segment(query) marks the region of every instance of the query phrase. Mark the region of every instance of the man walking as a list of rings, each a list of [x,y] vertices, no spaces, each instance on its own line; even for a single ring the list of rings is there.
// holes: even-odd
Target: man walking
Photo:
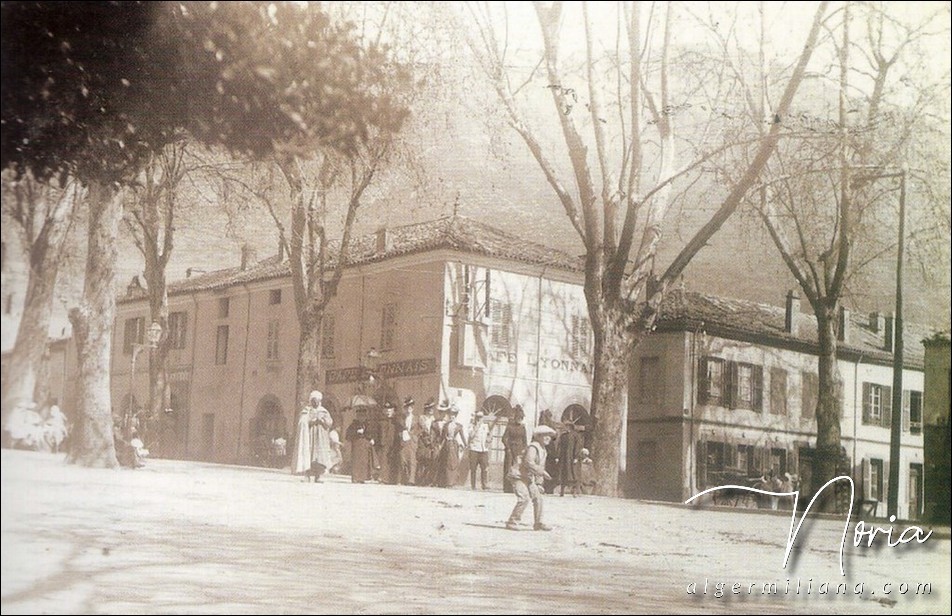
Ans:
[[[518,500],[506,524],[506,528],[512,530],[518,530],[518,525],[526,508],[531,500],[533,506],[534,520],[534,530],[551,531],[551,527],[543,523],[542,518],[543,510],[542,495],[544,491],[541,484],[546,479],[552,479],[545,469],[546,455],[546,448],[551,442],[556,433],[554,429],[545,425],[540,425],[533,430],[533,439],[525,451],[521,465],[514,466],[510,476]]]

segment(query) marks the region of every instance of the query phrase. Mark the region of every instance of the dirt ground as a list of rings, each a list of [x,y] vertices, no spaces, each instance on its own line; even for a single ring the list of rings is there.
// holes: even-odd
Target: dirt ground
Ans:
[[[545,520],[556,528],[551,532],[532,532],[530,510],[519,533],[503,528],[515,497],[497,492],[350,484],[348,478],[334,476],[319,484],[307,484],[287,471],[150,459],[145,469],[113,471],[71,467],[56,455],[3,450],[2,461],[2,614],[369,613],[950,613],[951,586],[948,529],[922,543],[886,547],[853,547],[853,523],[846,538],[844,578],[839,575],[839,552],[844,522],[810,518],[801,531],[786,569],[783,560],[790,523],[789,514],[717,510],[585,496],[545,496]]]

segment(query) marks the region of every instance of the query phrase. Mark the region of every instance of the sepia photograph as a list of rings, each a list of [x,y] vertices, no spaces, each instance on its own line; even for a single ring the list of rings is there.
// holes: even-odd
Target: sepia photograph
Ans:
[[[952,5],[948,2],[521,2],[369,2],[170,1],[0,2],[2,37],[2,357],[0,597],[1,614],[614,614],[620,613],[949,614],[952,610],[952,440],[950,372],[952,317]]]

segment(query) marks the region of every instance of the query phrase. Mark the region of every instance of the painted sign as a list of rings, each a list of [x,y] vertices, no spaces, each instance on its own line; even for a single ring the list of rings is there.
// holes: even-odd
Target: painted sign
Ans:
[[[326,384],[337,384],[362,381],[367,379],[373,373],[380,377],[388,379],[429,374],[435,373],[437,369],[437,363],[435,358],[421,358],[379,364],[375,370],[365,366],[360,366],[326,370]]]

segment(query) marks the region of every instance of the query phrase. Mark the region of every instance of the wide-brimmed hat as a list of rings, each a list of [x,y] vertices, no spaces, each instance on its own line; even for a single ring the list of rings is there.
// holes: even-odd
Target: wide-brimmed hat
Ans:
[[[436,406],[436,404],[434,400],[433,399],[429,399],[424,405],[423,407],[424,411],[431,411],[435,410]]]
[[[383,406],[384,409],[394,409],[396,408],[393,402],[389,401],[387,401]]]
[[[534,428],[533,433],[533,437],[546,436],[554,436],[558,433],[554,429],[546,425],[541,425]]]
[[[403,406],[406,407],[411,406],[415,404],[415,400],[410,396],[408,396],[404,399],[403,404]]]
[[[450,411],[451,408],[449,402],[446,400],[444,400],[438,405],[437,410],[444,412]]]
[[[460,410],[455,404],[452,404],[447,411],[451,414],[458,414]]]

